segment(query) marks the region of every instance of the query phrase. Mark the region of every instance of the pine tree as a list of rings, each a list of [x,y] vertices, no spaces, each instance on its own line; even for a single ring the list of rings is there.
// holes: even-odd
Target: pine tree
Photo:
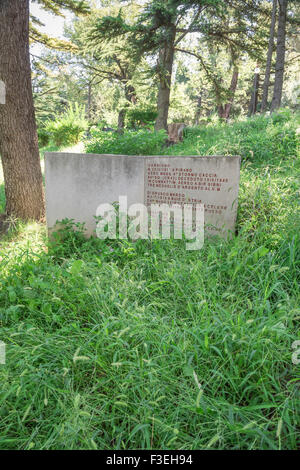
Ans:
[[[261,107],[261,112],[265,111],[267,107],[268,98],[268,94],[270,82],[270,77],[272,61],[272,57],[274,48],[274,39],[276,19],[277,4],[277,0],[273,0],[271,20],[270,29],[269,42],[268,47],[266,67],[264,82],[263,87],[263,93]]]
[[[188,33],[201,31],[206,26],[205,22],[201,26],[201,14],[209,12],[213,15],[218,14],[218,11],[225,7],[225,0],[204,0],[200,1],[182,0],[153,0],[146,3],[140,15],[138,16],[134,25],[128,25],[123,18],[122,11],[115,17],[109,16],[102,18],[97,25],[98,39],[102,40],[107,37],[114,38],[124,35],[126,35],[131,46],[137,51],[146,53],[157,54],[158,59],[155,69],[159,82],[157,102],[158,113],[155,125],[155,130],[167,129],[167,123],[170,100],[170,94],[175,48]]]
[[[286,30],[287,8],[288,0],[278,0],[279,7],[278,18],[277,40],[276,53],[275,79],[272,102],[271,105],[271,111],[273,111],[280,107],[281,103],[283,85],[284,71],[285,62],[286,38]]]
[[[136,104],[137,100],[137,95],[133,81],[138,66],[141,61],[142,54],[131,46],[127,40],[126,36],[116,38],[106,37],[99,41],[97,30],[97,25],[100,18],[110,13],[119,13],[115,6],[92,10],[91,14],[87,17],[75,22],[71,28],[67,30],[67,36],[77,48],[76,59],[77,63],[83,71],[91,77],[91,84],[96,84],[105,80],[118,85],[122,91],[124,97],[119,108],[118,123],[118,128],[121,133],[125,125],[125,121],[126,113],[130,106]],[[126,15],[127,21],[136,15],[137,11],[135,6],[128,6],[126,10]]]
[[[260,53],[262,43],[265,43],[265,38],[254,35],[257,16],[266,10],[263,7],[263,0],[201,0],[196,1],[186,0],[153,0],[147,2],[133,26],[125,22],[121,10],[118,16],[111,16],[105,17],[98,21],[97,28],[99,41],[108,36],[114,38],[126,35],[129,42],[138,50],[158,57],[155,69],[159,83],[157,103],[158,113],[155,129],[167,129],[167,123],[170,100],[170,94],[174,57],[176,51],[200,57],[196,50],[183,48],[179,45],[189,33],[201,33],[201,42],[205,43],[209,40],[213,40],[217,43],[226,44],[235,48],[253,55]],[[226,105],[226,116],[230,110],[232,98],[236,87],[238,73],[236,67],[234,68],[231,86],[227,93],[228,102],[224,101]],[[235,25],[228,24],[226,20],[232,12],[236,18]],[[251,38],[255,36],[256,42]]]

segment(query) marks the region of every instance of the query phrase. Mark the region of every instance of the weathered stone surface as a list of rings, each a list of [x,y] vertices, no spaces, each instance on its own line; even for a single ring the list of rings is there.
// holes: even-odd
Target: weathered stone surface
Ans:
[[[77,222],[84,222],[87,230],[87,235],[93,234],[96,226],[95,220],[96,210],[101,203],[111,203],[118,202],[120,195],[127,195],[129,205],[137,202],[144,203],[144,158],[133,156],[85,154],[57,153],[45,153],[46,203],[47,224],[50,229],[59,221],[65,218],[73,219]]]
[[[120,196],[128,196],[128,206],[135,203],[142,203],[148,206],[152,203],[182,204],[187,203],[204,203],[206,231],[210,234],[218,234],[226,237],[229,231],[234,231],[236,217],[240,167],[240,156],[209,156],[205,157],[195,156],[137,156],[55,153],[45,153],[47,223],[50,230],[54,227],[56,222],[66,218],[85,223],[88,235],[94,234],[96,226],[95,216],[97,207],[101,204],[118,202]]]
[[[234,231],[237,209],[240,167],[240,157],[211,156],[203,157],[194,156],[190,157],[146,157],[145,162],[145,199],[147,207],[152,203],[183,204],[187,203],[195,205],[200,203],[204,205],[205,223],[207,234],[226,236],[228,231]]]
[[[6,100],[6,90],[4,82],[0,80],[0,104],[5,104]]]

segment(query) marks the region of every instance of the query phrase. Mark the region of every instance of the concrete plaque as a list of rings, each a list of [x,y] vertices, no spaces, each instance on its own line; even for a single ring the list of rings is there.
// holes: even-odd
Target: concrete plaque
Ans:
[[[204,221],[207,234],[218,235],[225,237],[234,232],[237,210],[240,169],[240,157],[236,156],[140,156],[52,153],[45,153],[46,188],[46,208],[48,229],[52,231],[57,221],[65,219],[73,219],[77,222],[85,222],[87,237],[95,232],[97,207],[101,204],[118,202],[120,196],[127,196],[128,206],[138,203],[144,204],[148,207],[152,204],[195,204],[200,203],[204,205]]]
[[[229,231],[233,232],[236,220],[240,167],[240,157],[206,156],[208,157],[148,157],[145,161],[145,202],[148,207],[153,203],[164,204],[178,204],[182,205],[188,203],[194,206],[198,203],[204,205],[204,220],[207,233],[225,236]]]

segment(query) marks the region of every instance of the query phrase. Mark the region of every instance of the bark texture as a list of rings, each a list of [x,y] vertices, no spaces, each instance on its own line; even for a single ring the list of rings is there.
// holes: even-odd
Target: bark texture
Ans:
[[[119,133],[123,133],[125,126],[125,120],[128,106],[131,104],[134,105],[137,103],[137,97],[136,93],[135,88],[126,81],[124,84],[125,97],[128,103],[128,105],[120,110],[118,116],[118,131]]]
[[[169,38],[166,42],[164,48],[161,49],[159,53],[159,80],[160,78],[157,105],[158,113],[155,125],[155,130],[159,130],[163,129],[168,130],[167,124],[168,122],[168,115],[170,103],[170,97],[171,85],[172,73],[174,57],[174,45],[176,33],[176,29],[175,25],[169,26]]]
[[[286,47],[285,43],[286,35],[286,22],[287,6],[288,0],[278,0],[279,7],[278,20],[277,39],[276,56],[275,75],[275,79],[273,95],[271,106],[271,112],[279,108],[281,104],[282,93],[284,73],[285,57],[285,51]]]
[[[8,215],[12,215],[24,219],[31,219],[40,220],[44,215],[44,200],[43,185],[39,153],[31,81],[31,74],[29,52],[29,0],[0,0],[0,79],[6,84],[6,104],[0,106],[0,152],[2,161],[5,184],[6,204],[6,211]]]
[[[276,19],[277,4],[277,0],[273,0],[272,15],[271,19],[270,32],[268,48],[267,57],[265,76],[263,86],[263,91],[261,107],[261,112],[265,111],[267,107],[268,98],[268,94],[270,82],[270,77],[272,62],[272,58],[274,46],[274,39]]]
[[[124,108],[120,110],[118,114],[118,131],[121,135],[124,132],[125,124],[126,109]]]
[[[257,110],[258,95],[259,83],[259,74],[255,72],[253,82],[253,87],[252,91],[251,98],[249,105],[248,115],[250,116],[255,114]]]
[[[235,67],[233,71],[231,82],[229,90],[230,94],[230,98],[228,102],[224,105],[220,105],[218,108],[219,117],[228,120],[230,115],[231,108],[234,100],[234,97],[237,86],[238,80],[238,76],[239,72],[237,67]]]

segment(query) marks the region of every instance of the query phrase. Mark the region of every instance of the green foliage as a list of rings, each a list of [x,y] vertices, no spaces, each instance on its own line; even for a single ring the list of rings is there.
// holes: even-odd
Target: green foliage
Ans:
[[[299,446],[299,366],[292,363],[293,341],[299,340],[300,258],[300,238],[298,182],[299,166],[293,133],[298,124],[294,117],[278,123],[276,115],[259,117],[230,124],[188,129],[185,142],[165,150],[175,155],[214,152],[220,138],[227,149],[232,142],[243,155],[236,236],[230,241],[218,240],[206,242],[201,252],[186,251],[184,241],[178,240],[140,241],[84,239],[81,225],[65,220],[54,244],[47,242],[44,226],[27,224],[13,236],[0,242],[0,340],[6,343],[6,365],[0,365],[0,449],[103,449],[107,450],[156,449],[296,450]],[[275,143],[263,150],[269,139]]]
[[[65,1],[57,0],[33,0],[33,2],[38,3],[43,8],[47,11],[57,15],[62,15],[62,9],[68,9],[76,14],[87,14],[90,10],[88,2],[84,0],[63,0]]]
[[[185,133],[185,138],[183,142],[176,145],[176,151],[173,146],[167,149],[162,149],[163,153],[170,154],[174,153],[184,155],[213,155],[217,154],[234,155],[239,155],[244,159],[250,162],[261,163],[269,162],[270,164],[277,163],[281,160],[296,155],[297,149],[297,137],[296,133],[297,123],[296,119],[292,119],[288,120],[288,113],[281,111],[277,114],[273,114],[270,116],[257,116],[247,119],[242,119],[231,124],[226,124],[222,123],[216,124],[211,123],[205,127],[186,128]]]
[[[51,135],[50,132],[43,128],[39,128],[38,131],[38,137],[39,147],[44,147],[48,145],[49,144]]]
[[[137,155],[153,155],[158,154],[166,141],[167,135],[165,131],[153,132],[143,130],[137,131],[128,131],[123,134],[103,132],[92,127],[91,132],[92,138],[86,142],[85,147],[87,153],[112,154]]]
[[[146,131],[127,131],[123,134],[101,132],[97,129],[91,129],[92,138],[86,144],[86,151],[90,153],[105,153],[135,155],[161,155],[165,154],[170,155],[178,154],[183,155],[239,155],[250,162],[263,163],[267,161],[276,163],[281,160],[296,155],[298,139],[296,133],[297,123],[296,119],[292,119],[290,113],[281,109],[278,113],[267,116],[261,115],[227,124],[221,122],[193,128],[185,128],[184,133],[185,137],[183,142],[166,148],[166,135],[163,130],[158,133],[153,133]]]
[[[32,1],[38,3],[45,10],[50,12],[55,15],[64,16],[64,10],[68,10],[72,12],[76,15],[85,15],[90,13],[90,7],[87,1],[83,0],[34,0]],[[72,44],[66,41],[55,38],[50,37],[46,34],[42,33],[36,26],[41,27],[43,24],[39,19],[32,15],[30,15],[30,39],[35,42],[37,42],[51,48],[59,50],[72,51],[76,50]]]
[[[153,125],[157,116],[157,112],[155,109],[151,108],[146,108],[132,107],[127,111],[126,116],[127,127],[132,128],[141,127],[139,126],[146,125]]]
[[[85,112],[84,107],[80,107],[76,102],[75,106],[70,105],[66,112],[61,115],[54,121],[49,121],[46,123],[45,130],[49,133],[51,140],[55,145],[60,146],[64,146],[76,144],[80,141],[88,127],[88,123],[85,117]]]
[[[279,109],[278,111],[271,114],[271,118],[273,123],[276,124],[281,124],[281,125],[291,120],[292,118],[292,114],[290,110],[286,108],[282,109]]]
[[[120,10],[116,16],[106,16],[97,18],[92,31],[94,38],[96,33],[101,36],[101,39],[110,41],[113,37],[115,38],[123,35],[127,33],[132,29],[125,23],[122,10]]]

